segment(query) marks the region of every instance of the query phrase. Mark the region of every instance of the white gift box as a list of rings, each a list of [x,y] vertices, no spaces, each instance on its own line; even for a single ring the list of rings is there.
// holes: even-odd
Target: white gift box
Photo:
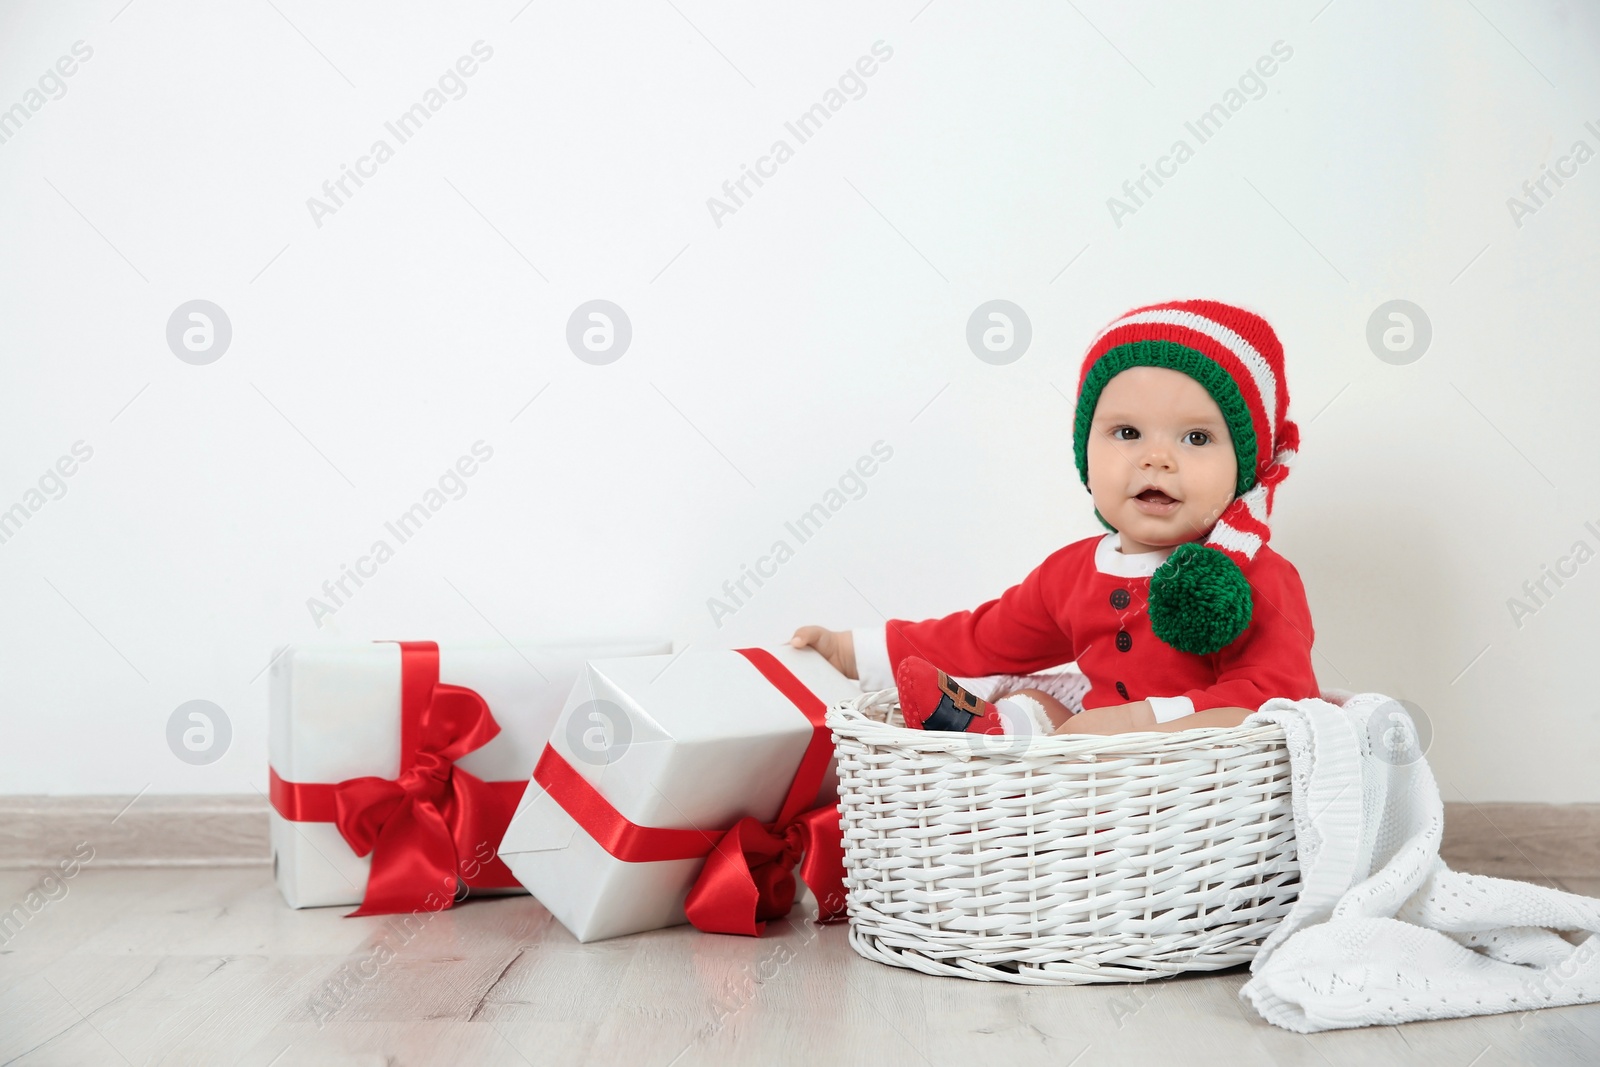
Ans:
[[[269,671],[269,761],[274,776],[284,782],[331,784],[368,775],[393,780],[400,774],[402,652],[398,642],[304,644],[279,650]],[[510,646],[504,641],[447,643],[439,645],[439,683],[475,690],[486,702],[501,732],[481,747],[462,756],[455,765],[487,782],[526,782],[587,658],[655,654],[671,650],[669,641]],[[287,904],[294,908],[360,904],[365,893],[371,857],[357,857],[333,822],[291,821],[275,807],[269,818],[274,877]],[[489,856],[498,841],[490,841],[484,852]]]
[[[815,729],[801,709],[738,650],[689,650],[678,655],[590,661],[571,694],[548,744],[623,818],[640,827],[701,830],[712,840],[745,815],[767,822],[776,819]],[[701,858],[632,862],[612,856],[538,781],[531,781],[498,852],[522,884],[582,943],[684,923],[684,901],[705,861]],[[765,649],[825,706],[858,696],[860,689],[813,650],[783,646]],[[835,804],[837,784],[830,743],[828,769],[814,803]]]

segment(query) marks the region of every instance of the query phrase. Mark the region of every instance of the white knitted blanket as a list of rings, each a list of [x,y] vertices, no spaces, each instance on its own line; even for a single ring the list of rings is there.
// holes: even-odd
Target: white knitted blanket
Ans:
[[[1285,728],[1292,767],[1294,815],[1301,883],[1297,902],[1259,949],[1240,995],[1270,1022],[1298,1033],[1520,1010],[1600,1001],[1600,919],[1600,900],[1523,882],[1452,871],[1439,856],[1444,811],[1436,782],[1419,747],[1411,720],[1399,703],[1378,693],[1362,693],[1335,704],[1319,699],[1271,699],[1246,721],[1272,720]]]

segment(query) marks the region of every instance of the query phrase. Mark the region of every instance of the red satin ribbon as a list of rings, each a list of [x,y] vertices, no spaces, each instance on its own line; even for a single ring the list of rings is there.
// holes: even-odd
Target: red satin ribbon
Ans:
[[[813,732],[777,818],[768,824],[747,816],[726,829],[710,831],[639,826],[626,819],[554,749],[546,745],[532,777],[609,854],[628,863],[707,858],[685,902],[686,918],[701,931],[761,936],[767,920],[787,916],[795,898],[795,866],[819,902],[819,922],[833,921],[845,915],[842,833],[836,804],[807,809],[821,788],[832,753],[831,733],[825,725],[826,706],[768,651],[754,648],[737,650],[811,721]]]
[[[491,741],[501,730],[484,699],[471,689],[439,683],[439,649],[435,642],[398,642],[401,649],[401,760],[398,778],[358,777],[334,784],[286,782],[269,768],[271,805],[290,821],[333,822],[357,856],[373,856],[364,899],[352,916],[442,910],[452,905],[461,883],[474,888],[510,888],[519,883],[495,853],[526,785],[521,781],[486,782],[453,765],[457,759]]]

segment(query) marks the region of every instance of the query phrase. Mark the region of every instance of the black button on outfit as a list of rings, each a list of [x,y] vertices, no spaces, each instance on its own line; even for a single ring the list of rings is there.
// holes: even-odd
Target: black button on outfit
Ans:
[[[1119,694],[1125,701],[1130,699],[1128,691],[1125,685],[1121,680],[1116,683],[1116,688]]]
[[[1116,636],[1115,642],[1117,650],[1125,653],[1131,650],[1132,642],[1131,634],[1125,630],[1120,630]]]
[[[1131,596],[1127,590],[1119,588],[1115,590],[1111,593],[1110,600],[1111,606],[1119,611],[1127,608],[1131,601]]]

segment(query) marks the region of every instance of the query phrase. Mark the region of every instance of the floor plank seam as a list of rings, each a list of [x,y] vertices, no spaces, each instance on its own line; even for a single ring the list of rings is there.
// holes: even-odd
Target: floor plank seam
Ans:
[[[522,957],[526,951],[526,947],[519,947],[514,956],[509,960],[479,997],[478,1001],[470,1012],[466,1021],[471,1022],[476,1021],[488,997],[503,980],[508,972]]]

